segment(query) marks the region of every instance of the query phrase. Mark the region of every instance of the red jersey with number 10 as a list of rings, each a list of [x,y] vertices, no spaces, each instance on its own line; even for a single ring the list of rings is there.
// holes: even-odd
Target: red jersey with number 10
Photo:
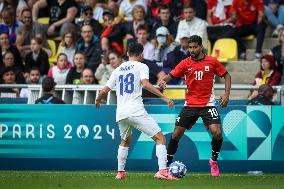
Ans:
[[[185,76],[186,83],[187,87],[186,100],[185,105],[191,107],[196,107],[215,106],[215,98],[213,85],[215,80],[215,75],[222,76],[227,72],[226,68],[214,57],[208,56],[206,55],[204,59],[197,61],[194,60],[189,57],[181,61],[170,73],[173,77],[177,77],[177,78]]]

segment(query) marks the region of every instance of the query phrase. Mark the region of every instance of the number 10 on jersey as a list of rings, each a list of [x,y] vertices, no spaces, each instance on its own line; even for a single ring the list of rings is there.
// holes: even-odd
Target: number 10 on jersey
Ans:
[[[133,93],[134,89],[134,75],[133,73],[129,73],[126,75],[119,75],[120,92],[120,95],[124,96],[123,95],[124,93],[128,93],[129,94]]]

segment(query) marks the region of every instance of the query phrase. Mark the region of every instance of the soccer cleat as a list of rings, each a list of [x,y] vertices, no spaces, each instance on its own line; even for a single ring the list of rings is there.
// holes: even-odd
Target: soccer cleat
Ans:
[[[213,161],[211,158],[209,161],[209,164],[211,168],[211,174],[213,177],[217,177],[221,174],[220,173],[218,165],[218,162],[217,161]]]
[[[159,170],[154,176],[154,178],[158,179],[167,180],[178,180],[178,179],[169,173],[167,169],[162,169],[164,170]]]
[[[115,179],[122,180],[126,179],[127,173],[126,171],[118,171],[116,176]]]

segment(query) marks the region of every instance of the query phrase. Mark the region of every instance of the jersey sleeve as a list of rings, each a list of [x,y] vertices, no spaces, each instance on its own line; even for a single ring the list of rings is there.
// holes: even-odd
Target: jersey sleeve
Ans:
[[[141,64],[140,73],[140,78],[141,80],[145,79],[149,79],[149,67],[147,65],[143,64]]]
[[[106,84],[106,86],[110,88],[111,89],[113,89],[115,87],[116,83],[116,75],[117,71],[115,70],[114,70],[111,75],[109,79]]]
[[[216,64],[215,69],[215,74],[216,74],[221,77],[226,73],[227,73],[227,71],[224,65],[216,59],[215,62],[215,66]]]
[[[185,71],[186,67],[186,63],[185,60],[181,61],[170,73],[170,76],[171,74],[174,78],[175,77],[179,78],[184,76]]]

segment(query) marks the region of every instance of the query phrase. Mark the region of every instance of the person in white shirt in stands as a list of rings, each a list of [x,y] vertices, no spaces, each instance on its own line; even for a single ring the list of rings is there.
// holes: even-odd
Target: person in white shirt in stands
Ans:
[[[41,78],[40,73],[40,69],[37,67],[32,67],[29,72],[28,79],[26,82],[28,83],[26,84],[40,84],[40,80]],[[20,97],[23,98],[28,98],[30,94],[30,89],[26,88],[22,88],[20,92]]]
[[[206,49],[207,45],[208,36],[207,33],[207,23],[203,20],[199,18],[195,17],[195,11],[193,7],[189,6],[185,6],[183,9],[184,16],[184,20],[181,20],[179,23],[176,38],[176,42],[180,42],[180,35],[183,35],[184,32],[188,33],[191,35],[187,37],[189,37],[193,35],[197,35],[201,37],[202,37],[203,44],[202,44]]]
[[[167,98],[149,82],[149,68],[144,64],[139,61],[143,61],[143,47],[141,44],[134,42],[129,47],[128,51],[129,61],[123,63],[113,71],[105,86],[99,94],[96,100],[96,107],[99,108],[102,100],[112,88],[116,87],[117,102],[116,119],[119,125],[121,140],[118,150],[118,171],[115,179],[124,180],[127,174],[125,168],[129,148],[131,140],[132,129],[135,128],[152,138],[156,143],[156,154],[158,158],[159,171],[155,175],[154,177],[159,179],[174,180],[176,178],[169,174],[166,165],[166,153],[165,138],[161,131],[161,129],[150,115],[145,110],[142,97],[142,87],[143,87],[164,100],[171,109],[174,106],[173,101]]]
[[[152,43],[148,41],[149,32],[147,26],[145,25],[139,25],[136,30],[136,34],[137,42],[143,45],[144,50],[143,53],[145,59],[149,60],[153,60],[154,58],[155,47]]]

